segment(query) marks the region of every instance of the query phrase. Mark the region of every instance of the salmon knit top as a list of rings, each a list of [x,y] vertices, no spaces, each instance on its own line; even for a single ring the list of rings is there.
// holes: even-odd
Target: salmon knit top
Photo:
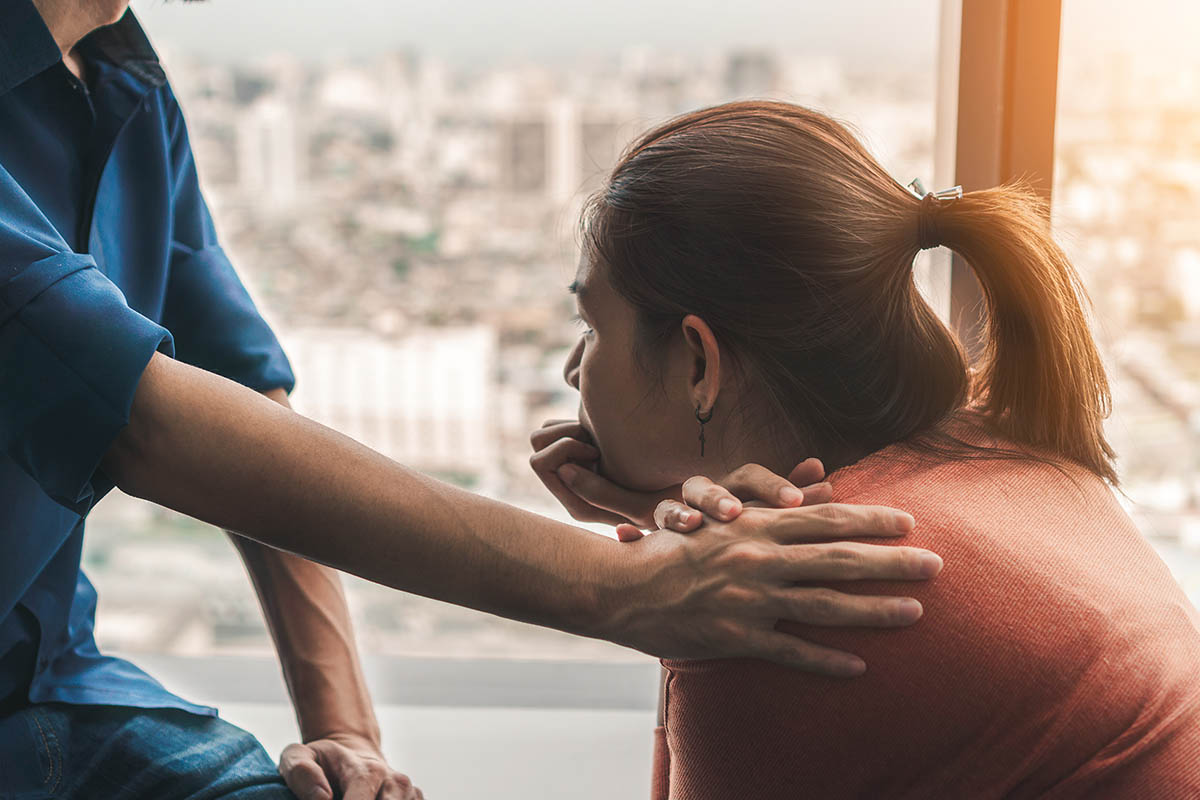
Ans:
[[[853,680],[822,677],[755,660],[666,661],[665,726],[657,730],[653,795],[657,800],[791,800],[799,798],[970,798],[1200,798],[1200,616],[1101,479],[1073,464],[1058,468],[1031,460],[953,459],[920,455],[900,443],[831,475],[835,502],[891,505],[914,514],[918,527],[902,539],[859,541],[926,547],[944,558],[943,572],[929,582],[849,582],[829,585],[849,593],[910,595],[923,602],[925,616],[911,627],[896,629],[838,629],[780,623],[808,640],[856,653],[867,661],[868,672]],[[975,432],[963,437],[982,445],[1012,446]]]

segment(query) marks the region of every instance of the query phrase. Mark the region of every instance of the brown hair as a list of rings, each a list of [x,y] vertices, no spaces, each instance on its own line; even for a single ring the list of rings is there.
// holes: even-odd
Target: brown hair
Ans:
[[[681,317],[692,312],[706,320],[743,379],[754,382],[768,401],[767,417],[786,426],[791,438],[836,467],[890,444],[930,432],[969,406],[979,423],[1017,444],[1073,460],[1115,485],[1117,479],[1101,425],[1111,403],[1105,371],[1087,325],[1084,290],[1068,259],[1049,235],[1047,205],[1029,187],[1017,184],[966,193],[961,199],[926,204],[892,178],[844,126],[817,111],[779,102],[736,102],[683,115],[652,130],[630,147],[584,211],[584,247],[638,312],[641,342],[652,347],[677,334]],[[980,369],[969,373],[962,346],[916,290],[912,266],[922,243],[922,223],[971,265],[983,289],[988,311]]]

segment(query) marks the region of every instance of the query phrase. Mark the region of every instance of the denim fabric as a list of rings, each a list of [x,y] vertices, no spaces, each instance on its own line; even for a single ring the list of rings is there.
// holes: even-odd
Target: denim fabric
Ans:
[[[0,800],[255,800],[297,800],[287,789],[274,762],[251,734],[217,718],[199,716],[176,709],[145,709],[109,706],[83,706],[51,703],[31,705],[0,718],[0,740],[6,744],[0,754]]]

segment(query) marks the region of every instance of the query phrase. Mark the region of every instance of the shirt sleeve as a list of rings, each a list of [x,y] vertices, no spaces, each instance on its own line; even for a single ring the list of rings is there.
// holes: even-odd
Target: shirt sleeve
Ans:
[[[0,446],[53,500],[82,515],[113,485],[97,467],[118,432],[128,423],[133,397],[140,377],[155,351],[173,354],[172,339],[167,330],[129,307],[122,292],[98,268],[90,255],[74,253],[9,172],[0,167]]]
[[[213,222],[201,191],[184,120],[175,99],[168,95],[167,110],[171,136],[173,223],[169,276],[162,320],[173,336],[178,359],[260,391],[281,387],[290,392],[295,380],[288,360],[272,329],[266,323],[218,242]]]

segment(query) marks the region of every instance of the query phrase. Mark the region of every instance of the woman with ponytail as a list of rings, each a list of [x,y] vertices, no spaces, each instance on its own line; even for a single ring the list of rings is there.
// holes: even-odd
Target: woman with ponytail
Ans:
[[[917,196],[897,183],[841,124],[815,111],[783,103],[743,102],[690,113],[649,132],[628,150],[585,212],[583,253],[574,287],[584,330],[566,368],[566,380],[581,392],[580,418],[540,442],[569,456],[554,476],[569,486],[590,469],[633,489],[656,490],[695,474],[715,476],[752,461],[779,472],[809,456],[828,468],[834,501],[903,507],[918,520],[906,543],[936,550],[946,565],[933,582],[905,587],[924,607],[925,617],[909,630],[846,629],[854,614],[830,602],[825,626],[787,628],[809,640],[865,656],[871,670],[852,680],[812,676],[757,661],[665,661],[664,725],[657,732],[655,792],[679,800],[772,800],[779,798],[1200,797],[1200,617],[1114,498],[1117,477],[1102,427],[1110,402],[1105,370],[1089,331],[1080,279],[1048,232],[1047,206],[1027,187],[1013,185],[948,196]],[[948,246],[970,263],[983,289],[987,312],[981,364],[970,370],[960,343],[920,296],[911,271],[920,248]],[[895,594],[894,583],[830,584],[829,593]],[[831,555],[854,561],[857,543],[829,543]],[[653,548],[661,533],[643,538],[624,530],[629,547]]]

